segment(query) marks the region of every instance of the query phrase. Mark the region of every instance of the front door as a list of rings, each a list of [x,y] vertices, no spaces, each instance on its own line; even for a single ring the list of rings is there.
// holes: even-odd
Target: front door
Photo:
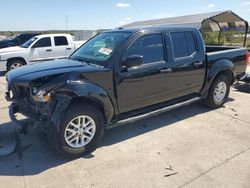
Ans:
[[[157,33],[155,34],[150,34],[142,36],[136,39],[132,44],[127,50],[124,55],[122,59],[125,59],[130,56],[137,55],[143,56],[144,60],[143,64],[137,67],[125,68],[123,67],[121,71],[120,80],[117,84],[118,103],[120,112],[122,113],[137,109],[151,105],[164,101],[165,97],[164,92],[162,85],[166,84],[166,75],[164,71],[166,67],[163,38],[161,33]]]
[[[54,54],[52,48],[51,42],[51,38],[50,37],[46,37],[38,40],[31,48],[29,56],[29,61],[32,62],[37,62],[42,61],[49,60],[54,58]]]

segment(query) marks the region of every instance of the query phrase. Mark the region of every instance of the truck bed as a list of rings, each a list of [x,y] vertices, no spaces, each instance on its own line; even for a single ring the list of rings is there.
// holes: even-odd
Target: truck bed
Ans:
[[[229,46],[206,46],[206,52],[209,53],[221,51],[233,50],[234,49],[238,49],[240,48]]]
[[[206,46],[206,51],[207,61],[210,65],[220,60],[225,59],[232,61],[234,64],[234,69],[236,74],[241,74],[239,73],[245,72],[246,68],[246,64],[245,60],[246,54],[246,48],[229,47],[225,46]]]

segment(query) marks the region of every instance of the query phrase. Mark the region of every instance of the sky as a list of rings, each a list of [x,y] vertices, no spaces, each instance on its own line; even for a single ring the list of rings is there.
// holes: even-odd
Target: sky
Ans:
[[[127,23],[136,21],[170,17],[209,12],[225,10],[231,10],[250,22],[250,0],[187,0],[183,1],[177,0],[120,0],[102,0],[27,0],[5,0],[0,3],[1,10],[0,13],[0,31],[13,31],[36,30],[66,30],[66,16],[68,19],[68,30],[111,29]]]

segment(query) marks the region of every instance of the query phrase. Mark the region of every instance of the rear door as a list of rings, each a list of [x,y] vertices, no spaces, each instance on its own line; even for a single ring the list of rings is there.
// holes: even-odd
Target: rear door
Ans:
[[[196,93],[200,91],[203,85],[205,78],[206,73],[205,54],[202,45],[198,45],[198,42],[202,43],[201,38],[197,38],[198,32],[194,33],[191,29],[190,31],[186,30],[188,31],[168,32],[167,39],[171,44],[169,59],[169,67],[171,70],[171,79],[174,84],[175,82],[174,88],[172,89],[174,96],[178,97],[193,93]]]
[[[68,57],[72,52],[73,48],[69,43],[69,42],[66,36],[55,36],[54,39],[54,43],[55,45],[53,50],[54,52],[55,58],[59,59],[62,58]]]
[[[52,50],[52,46],[51,37],[45,37],[40,39],[34,44],[33,45],[30,50],[29,57],[29,61],[32,62],[36,62],[40,61],[49,60],[54,58],[54,55]]]

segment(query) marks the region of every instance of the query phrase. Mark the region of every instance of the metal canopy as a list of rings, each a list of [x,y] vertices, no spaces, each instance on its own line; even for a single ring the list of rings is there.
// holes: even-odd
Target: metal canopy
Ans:
[[[199,14],[191,15],[176,17],[160,19],[151,20],[143,21],[139,21],[124,25],[119,27],[120,28],[125,28],[143,26],[186,26],[195,27],[199,29],[203,32],[207,32],[218,31],[219,35],[218,44],[220,41],[221,32],[226,31],[244,31],[245,33],[244,45],[245,47],[246,42],[248,27],[248,22],[240,17],[236,14],[231,11],[220,11],[218,12],[214,12]]]

